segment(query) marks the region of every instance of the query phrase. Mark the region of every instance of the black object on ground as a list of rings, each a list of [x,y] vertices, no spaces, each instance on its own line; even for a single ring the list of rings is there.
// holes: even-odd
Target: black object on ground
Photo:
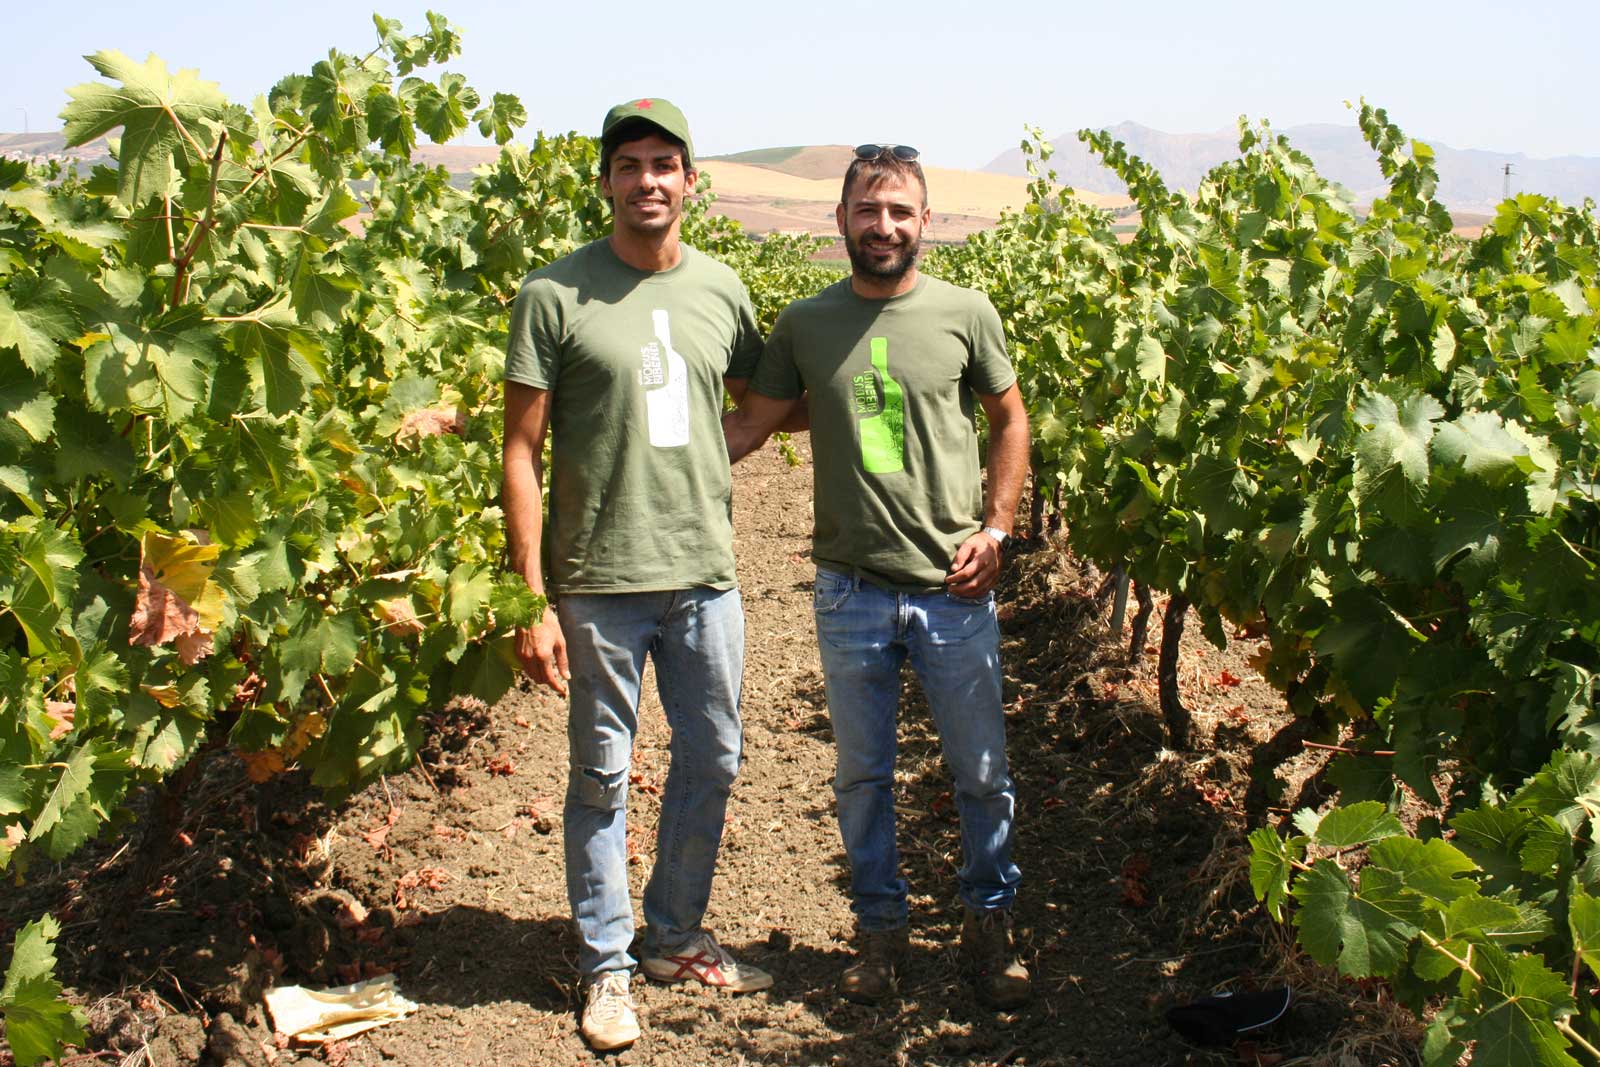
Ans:
[[[1166,1021],[1184,1038],[1194,1043],[1209,1046],[1229,1046],[1241,1035],[1267,1026],[1281,1018],[1292,1004],[1292,990],[1286,987],[1247,993],[1221,993],[1206,996],[1192,1002],[1167,1009]]]

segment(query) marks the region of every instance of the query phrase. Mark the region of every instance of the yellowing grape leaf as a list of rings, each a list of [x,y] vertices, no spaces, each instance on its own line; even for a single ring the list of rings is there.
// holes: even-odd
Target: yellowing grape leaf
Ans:
[[[153,571],[148,567],[141,566],[137,596],[130,622],[129,640],[132,645],[156,645],[174,642],[180,637],[195,634],[199,629],[198,613],[179,596],[156,579]]]
[[[327,730],[327,720],[319,712],[310,712],[297,722],[292,732],[281,747],[282,754],[289,760],[297,758],[315,739],[320,738]]]
[[[276,749],[262,752],[240,753],[240,758],[245,764],[247,777],[253,782],[260,784],[285,771],[287,767],[282,756]]]
[[[186,666],[194,666],[201,660],[213,654],[215,650],[215,646],[212,634],[205,631],[196,631],[178,635],[175,641],[180,660]]]
[[[424,627],[417,615],[409,597],[400,597],[389,600],[379,601],[374,604],[374,612],[383,623],[385,629],[398,635],[411,635],[423,632]]]
[[[130,644],[153,645],[170,643],[181,637],[213,632],[222,623],[223,589],[210,580],[221,546],[198,544],[188,538],[168,536],[152,530],[145,533],[142,543],[139,588],[130,624]],[[190,665],[203,655],[202,645],[191,641],[184,652]]]
[[[169,683],[164,685],[142,685],[141,689],[163,707],[168,708],[176,708],[182,701],[182,695],[175,684]]]
[[[437,436],[447,433],[462,434],[466,424],[465,415],[458,409],[451,407],[416,409],[405,416],[396,434],[397,441],[411,436],[421,437]]]
[[[51,740],[58,740],[67,735],[73,730],[77,706],[73,702],[46,699],[45,704],[45,715],[53,723],[49,735]]]

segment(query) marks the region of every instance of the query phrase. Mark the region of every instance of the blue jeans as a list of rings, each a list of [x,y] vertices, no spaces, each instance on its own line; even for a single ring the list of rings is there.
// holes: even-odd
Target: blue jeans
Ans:
[[[563,821],[568,896],[580,939],[579,972],[586,979],[605,971],[631,969],[636,962],[629,952],[634,932],[627,868],[626,797],[642,675],[647,654],[654,663],[658,688],[671,732],[670,766],[663,791],[655,863],[643,898],[647,951],[671,951],[697,933],[708,901],[729,794],[740,764],[742,737],[738,708],[743,664],[744,622],[739,591],[698,588],[661,592],[561,596],[557,608],[571,669],[569,712],[570,773]]]
[[[843,843],[851,865],[852,908],[863,930],[893,929],[908,924],[907,885],[899,870],[894,807],[894,775],[901,665],[909,658],[925,692],[954,783],[965,862],[958,873],[960,897],[968,907],[981,911],[1011,906],[1021,873],[1011,860],[1015,795],[1006,757],[997,618],[992,593],[974,601],[943,593],[899,594],[850,577],[819,569],[815,586],[814,609],[828,706],[837,748],[836,799]]]

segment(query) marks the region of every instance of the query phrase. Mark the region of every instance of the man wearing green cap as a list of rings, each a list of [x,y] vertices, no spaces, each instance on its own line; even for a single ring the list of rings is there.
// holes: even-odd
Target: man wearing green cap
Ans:
[[[1013,944],[1011,912],[1021,874],[1013,860],[1015,791],[1008,767],[994,588],[1028,462],[1031,435],[999,318],[986,296],[921,274],[916,266],[920,239],[931,218],[918,151],[905,145],[864,144],[846,172],[836,221],[851,262],[851,276],[785,309],[775,325],[748,394],[724,420],[730,458],[737,461],[779,428],[803,394],[808,405],[815,474],[815,625],[837,755],[835,792],[861,951],[840,976],[839,991],[851,1001],[876,1004],[895,996],[908,945],[908,886],[899,869],[895,819],[895,764],[902,667],[908,660],[920,679],[953,781],[965,859],[957,877],[965,912],[960,949],[981,1001],[999,1009],[1016,1008],[1029,998],[1032,981]],[[981,480],[974,410],[981,406],[988,422],[988,482]]]
[[[669,101],[644,97],[612,108],[603,123],[600,184],[614,211],[614,232],[528,275],[515,301],[507,355],[503,493],[512,561],[535,592],[547,592],[542,554],[547,552],[553,610],[518,636],[518,655],[534,680],[568,696],[570,767],[564,817],[567,890],[580,941],[579,970],[587,991],[580,1031],[594,1049],[624,1048],[640,1034],[628,983],[635,964],[624,805],[645,659],[652,659],[671,738],[655,862],[644,896],[643,969],[648,976],[742,992],[767,988],[772,977],[732,958],[700,924],[708,901],[730,788],[738,771],[742,739],[738,708],[743,658],[743,616],[733,565],[729,468],[719,423],[724,388],[741,397],[763,347],[749,298],[733,271],[679,242],[682,202],[697,180],[687,121]],[[544,487],[542,453],[547,432],[552,436],[547,533],[540,521]]]

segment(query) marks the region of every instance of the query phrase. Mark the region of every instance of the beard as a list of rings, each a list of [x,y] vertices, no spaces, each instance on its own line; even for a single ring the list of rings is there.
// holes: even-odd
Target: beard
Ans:
[[[846,248],[853,270],[863,275],[891,281],[903,278],[915,264],[920,247],[920,239],[908,241],[898,247],[886,258],[876,258],[863,248],[863,237],[846,235]]]

